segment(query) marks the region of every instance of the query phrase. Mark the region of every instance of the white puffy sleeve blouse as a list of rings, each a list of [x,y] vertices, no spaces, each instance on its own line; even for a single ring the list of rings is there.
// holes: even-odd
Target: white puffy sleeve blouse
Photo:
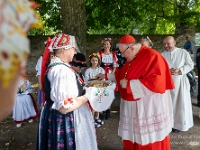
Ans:
[[[54,102],[52,106],[53,109],[55,109],[59,110],[62,106],[65,108],[70,108],[75,103],[75,99],[78,95],[78,88],[75,73],[70,69],[70,65],[69,64],[65,64],[68,66],[62,65],[57,65],[53,67],[50,68],[48,72],[48,78],[50,82],[50,89],[51,87],[50,96],[51,100]],[[58,58],[56,57],[51,60],[51,64],[56,63],[61,63],[62,61]]]

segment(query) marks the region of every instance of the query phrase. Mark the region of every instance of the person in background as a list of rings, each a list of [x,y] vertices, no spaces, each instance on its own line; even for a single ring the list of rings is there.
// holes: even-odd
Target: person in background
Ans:
[[[114,50],[116,54],[117,58],[118,62],[117,60],[118,68],[120,68],[125,64],[126,60],[126,58],[122,57],[122,55],[119,49],[119,47],[118,49],[115,45]]]
[[[140,41],[141,44],[147,46],[151,48],[153,47],[153,43],[152,42],[148,36],[143,36]]]
[[[86,58],[84,54],[82,53],[78,53],[74,55],[72,62],[70,62],[71,65],[73,69],[77,72],[84,82],[85,82],[85,78],[82,73],[82,71],[86,66],[87,68],[86,59]]]
[[[188,35],[186,35],[186,41],[184,45],[184,49],[191,53],[192,55],[193,53],[193,49],[192,51],[193,45],[191,39],[190,41],[190,36]]]
[[[198,74],[198,87],[197,100],[197,106],[200,107],[200,48],[198,48],[196,54],[196,63]],[[199,111],[199,114],[198,115],[200,119],[200,109]]]
[[[32,120],[35,120],[39,114],[38,111],[36,104],[32,95],[31,96],[32,91],[31,84],[28,79],[24,77],[24,78],[21,79],[18,86],[18,91],[16,97],[15,106],[14,104],[13,112],[12,116],[15,123],[16,123],[16,127],[21,127],[22,123],[24,122],[28,122],[30,123],[34,121]]]
[[[84,92],[84,82],[77,73],[71,66],[68,62],[71,62],[74,56],[77,52],[76,48],[77,48],[74,36],[69,35],[61,33],[55,36],[55,37],[51,42],[49,50],[54,53],[54,57],[52,58],[47,70],[44,80],[44,87],[45,97],[46,101],[42,109],[39,122],[37,142],[37,150],[51,149],[84,150],[98,150],[97,145],[95,129],[92,114],[90,109],[87,103],[88,99],[87,92]]]
[[[35,69],[37,72],[36,76],[38,80],[38,98],[37,103],[40,105],[42,105],[43,100],[42,99],[42,88],[41,77],[41,73],[42,59],[43,55],[41,55],[37,62],[36,67],[35,65]]]
[[[96,78],[101,80],[105,77],[106,79],[116,81],[118,85],[121,98],[120,111],[120,118],[118,132],[123,141],[123,149],[126,150],[147,149],[156,150],[170,150],[170,144],[169,133],[171,132],[173,124],[173,116],[171,99],[170,90],[174,88],[174,86],[170,71],[166,60],[162,57],[160,53],[155,50],[136,42],[135,38],[130,35],[126,34],[120,40],[119,44],[119,48],[123,57],[127,59],[126,63],[124,64],[122,68],[116,70],[115,74],[111,73],[105,75],[101,74],[97,75]]]
[[[198,74],[198,89],[197,102],[197,106],[200,107],[200,48],[198,48],[197,51],[196,59],[196,63]]]
[[[10,114],[12,111],[15,103],[18,86],[21,77],[26,74],[26,64],[29,52],[30,52],[29,41],[27,37],[27,31],[31,28],[42,28],[42,22],[40,17],[35,9],[40,6],[32,0],[16,0],[12,1],[8,0],[1,0],[0,3],[1,8],[0,11],[1,18],[0,25],[0,38],[1,36],[0,45],[1,60],[0,67],[0,121]]]
[[[186,131],[193,126],[193,119],[192,106],[190,92],[190,84],[186,74],[194,68],[194,64],[188,52],[183,49],[179,48],[176,47],[176,42],[173,36],[167,36],[163,41],[164,48],[165,50],[162,54],[164,58],[165,58],[169,66],[172,77],[175,85],[175,89],[170,91],[171,93],[173,108],[174,121],[173,132]]]
[[[101,61],[101,65],[100,66],[104,69],[106,73],[115,73],[116,69],[118,66],[116,52],[112,52],[112,39],[110,38],[104,38],[103,43],[103,49],[96,54],[99,56],[99,57]],[[103,111],[102,118],[103,119],[109,119],[111,118],[110,114],[110,107],[105,111]],[[117,88],[116,86],[115,91],[118,91],[118,87]]]
[[[37,103],[41,105],[42,106],[44,101],[43,100],[42,84],[41,78],[42,68],[42,63],[43,55],[41,55],[37,62],[35,69],[37,72],[36,77],[37,75],[38,81],[38,98]],[[48,66],[50,62],[51,58],[53,58],[54,54],[52,52],[50,53],[49,54],[48,59],[49,59],[46,64],[46,66]]]
[[[90,80],[95,79],[96,75],[98,75],[100,73],[105,74],[105,70],[101,67],[100,66],[101,62],[100,59],[96,53],[92,53],[89,57],[89,60],[90,68],[88,68],[85,72],[85,82],[88,82]],[[104,120],[103,122],[99,117],[99,112],[95,112],[94,109],[92,112],[93,114],[95,126],[97,128],[102,127],[100,126],[104,124]]]

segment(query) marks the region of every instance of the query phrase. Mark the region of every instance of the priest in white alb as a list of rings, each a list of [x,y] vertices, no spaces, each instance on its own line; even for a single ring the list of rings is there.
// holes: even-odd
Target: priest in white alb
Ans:
[[[193,119],[192,106],[190,92],[190,84],[186,74],[191,71],[194,67],[194,64],[188,52],[184,49],[178,48],[175,46],[176,44],[175,38],[171,36],[167,36],[163,41],[165,51],[162,54],[167,61],[170,69],[175,86],[175,89],[170,91],[172,98],[173,109],[174,121],[173,132],[186,131],[193,126]]]

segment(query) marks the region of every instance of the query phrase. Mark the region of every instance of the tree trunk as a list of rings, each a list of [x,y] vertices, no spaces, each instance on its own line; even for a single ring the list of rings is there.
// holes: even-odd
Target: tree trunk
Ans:
[[[83,53],[85,53],[86,37],[86,16],[85,5],[84,0],[60,0],[61,9],[62,17],[62,22],[63,26],[62,28],[64,33],[68,34],[73,35],[77,38],[76,39],[78,46],[79,50]]]

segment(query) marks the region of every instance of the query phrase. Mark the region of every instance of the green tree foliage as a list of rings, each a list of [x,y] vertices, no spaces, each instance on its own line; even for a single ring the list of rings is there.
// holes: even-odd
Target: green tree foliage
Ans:
[[[88,33],[98,33],[102,34],[125,33],[129,32],[130,33],[132,29],[134,18],[139,15],[136,14],[138,14],[137,10],[135,6],[136,3],[132,0],[86,0],[86,13],[87,19]]]
[[[44,25],[44,29],[42,30],[33,29],[29,31],[29,34],[32,35],[51,35],[62,31],[62,20],[61,13],[60,0],[34,0],[41,5],[37,10],[40,14],[42,18]]]
[[[110,1],[102,0],[87,0],[86,6],[87,16],[88,31],[95,32],[93,31],[108,33],[130,33],[134,29],[138,29],[141,34],[163,34],[182,33],[188,28],[192,26],[197,27],[200,22],[200,11],[199,6],[200,0],[123,0],[119,1],[115,0]],[[195,29],[199,30],[198,28]]]
[[[197,27],[197,23],[200,21],[199,17],[200,13],[199,8],[200,1],[198,0],[175,0],[174,3],[174,13],[173,20],[175,24],[176,31],[174,32],[179,33],[184,33],[184,31],[185,29]]]
[[[138,14],[137,20],[134,21],[134,27],[139,29],[142,34],[166,34],[173,33],[174,29],[173,23],[174,24],[173,19],[172,21],[171,16],[173,16],[173,5],[171,5],[171,1],[161,0],[154,1],[150,0],[141,0],[137,2],[138,10],[139,13]]]
[[[198,32],[200,32],[200,0],[85,0],[86,17],[87,25],[87,33],[92,34],[118,34],[131,33],[135,29],[141,34],[165,34],[184,33],[186,29],[190,28],[194,28]],[[61,24],[62,19],[61,17],[59,0],[35,0],[42,5],[38,10],[43,18],[45,25],[45,29],[43,35],[53,31],[56,32],[62,29]]]

